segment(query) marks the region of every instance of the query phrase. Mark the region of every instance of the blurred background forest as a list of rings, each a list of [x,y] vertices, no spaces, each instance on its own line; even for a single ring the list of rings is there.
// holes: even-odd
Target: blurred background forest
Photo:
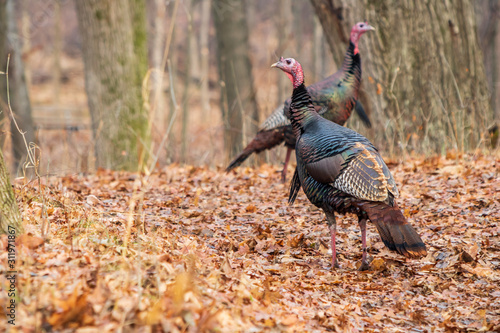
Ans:
[[[94,171],[96,167],[131,168],[142,164],[162,166],[174,162],[198,165],[223,166],[253,137],[259,125],[293,90],[284,74],[269,67],[280,56],[294,57],[303,64],[307,84],[316,82],[335,72],[342,63],[350,29],[357,21],[366,20],[378,30],[363,37],[359,46],[363,69],[361,99],[374,127],[365,128],[355,114],[346,125],[367,136],[387,156],[401,160],[412,154],[443,154],[450,150],[461,151],[495,149],[500,117],[500,32],[500,4],[494,0],[421,1],[315,0],[238,1],[232,0],[106,0],[96,1],[54,0],[0,0],[1,70],[6,68],[7,54],[11,53],[9,73],[12,108],[21,130],[26,132],[27,142],[35,142],[39,148],[33,148],[42,172],[56,175]],[[21,175],[26,145],[10,120],[2,75],[2,128],[1,147],[13,175]],[[126,126],[113,110],[122,108],[135,94],[139,101],[134,105],[143,112],[130,117]],[[281,163],[285,149],[276,149],[262,154],[245,166],[258,162]],[[107,77],[116,91],[99,92],[95,80],[103,84]],[[130,160],[125,165],[105,158],[116,154]],[[228,102],[228,95],[234,87],[238,104]],[[96,26],[96,22],[109,22],[108,31]],[[135,61],[125,57],[132,47]],[[109,146],[98,142],[108,135]],[[224,40],[239,43],[224,47]],[[228,60],[230,52],[239,63]],[[108,66],[102,67],[102,59],[108,60]]]

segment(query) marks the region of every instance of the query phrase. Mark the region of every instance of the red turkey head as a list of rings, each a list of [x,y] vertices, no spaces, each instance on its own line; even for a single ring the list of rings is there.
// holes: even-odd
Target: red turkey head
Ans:
[[[359,37],[360,39],[361,35],[368,31],[376,30],[375,29],[375,28],[369,25],[368,22],[357,22],[353,27],[351,31],[350,38],[351,42],[354,44],[355,48],[354,54],[356,54],[359,52],[358,47]]]
[[[285,58],[281,57],[279,61],[273,64],[271,67],[275,67],[280,69],[285,72],[292,82],[295,89],[304,82],[303,71],[300,63],[293,58]]]

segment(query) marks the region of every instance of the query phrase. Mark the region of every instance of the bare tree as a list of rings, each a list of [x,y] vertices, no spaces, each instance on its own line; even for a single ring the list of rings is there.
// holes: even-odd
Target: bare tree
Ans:
[[[22,54],[27,54],[31,51],[32,47],[31,42],[31,21],[28,9],[29,5],[27,0],[20,0],[21,14],[21,34],[23,37],[22,50]],[[32,76],[29,67],[25,67],[25,74],[28,90],[30,90],[32,82]]]
[[[258,123],[258,110],[255,97],[251,64],[248,54],[249,45],[248,40],[248,29],[245,14],[244,1],[234,0],[213,0],[213,10],[216,32],[218,55],[218,61],[221,95],[221,107],[224,124],[224,139],[226,158],[232,157],[243,149],[244,125],[245,116],[250,115],[251,122]]]
[[[151,60],[152,58],[152,67],[156,69],[152,74],[154,84],[152,98],[152,114],[149,116],[154,118],[149,121],[154,121],[153,124],[160,124],[154,126],[152,130],[157,130],[158,127],[163,130],[162,126],[165,122],[165,114],[163,111],[163,107],[165,103],[164,97],[162,89],[163,85],[163,75],[164,67],[162,69],[165,38],[166,33],[165,22],[166,7],[164,0],[154,0],[154,13],[155,11],[154,20],[154,27],[152,53]]]
[[[478,35],[483,53],[487,79],[488,79],[488,85],[492,94],[491,95],[491,102],[493,109],[499,109],[496,107],[497,102],[496,98],[499,94],[495,85],[499,78],[500,67],[498,63],[497,47],[497,39],[500,16],[500,2],[493,0],[481,0],[476,2],[479,23],[478,26]]]
[[[6,70],[7,66],[8,51],[7,47],[7,0],[0,0],[0,72]],[[3,128],[4,126],[6,111],[8,109],[7,100],[7,92],[6,85],[2,77],[0,81],[0,103],[1,101],[0,110],[0,133],[3,135],[0,135],[0,149],[2,149],[5,142],[5,137]]]
[[[313,77],[312,83],[313,82],[319,81],[325,77],[324,71],[325,65],[324,57],[325,57],[324,51],[323,34],[323,30],[318,20],[315,16],[314,21],[313,41],[312,56],[314,66]]]
[[[135,62],[136,78],[135,83],[142,87],[142,81],[148,69],[148,58],[146,16],[146,8],[144,0],[128,0],[130,5],[130,12],[133,31],[133,51],[136,57]]]
[[[61,0],[55,0],[54,31],[53,57],[53,79],[52,77],[54,88],[54,103],[58,105],[60,101],[61,79],[61,62],[62,40],[62,29],[61,6]]]
[[[8,234],[10,229],[14,228],[17,234],[23,231],[20,214],[11,184],[1,147],[0,148],[0,234]],[[2,72],[7,70],[7,58],[5,53],[6,49],[7,39],[6,32],[8,31],[7,26],[7,5],[8,7],[7,0],[0,0],[0,55],[2,58],[0,61],[1,66],[0,69]],[[6,83],[8,78],[4,75],[0,75],[0,87],[2,95],[1,116],[8,111],[8,105],[6,104],[8,91]],[[2,134],[0,138],[4,138]]]
[[[14,195],[13,189],[10,182],[10,178],[7,169],[1,147],[0,148],[0,234],[9,234],[9,226],[12,227],[19,233],[23,231],[19,210]],[[7,38],[5,32],[7,32],[7,0],[0,0],[0,40],[1,56],[6,58],[4,52]],[[8,110],[8,105],[6,105],[7,88],[5,75],[0,75],[0,86],[2,90],[2,103],[1,107],[2,111],[1,116]],[[7,65],[2,58],[1,61],[2,65],[1,69],[2,73],[7,67]]]
[[[28,151],[27,144],[35,141],[34,125],[32,115],[31,105],[25,77],[20,40],[20,35],[18,32],[13,0],[0,0],[0,70],[5,71],[7,63],[7,57],[10,53],[9,77],[10,93],[10,102],[17,124],[11,120],[11,129],[12,145],[14,160],[14,169],[17,169],[26,159]],[[4,117],[8,113],[6,80],[0,80],[0,95],[2,112],[0,117]],[[24,133],[24,138],[17,127]],[[1,144],[4,138],[0,138]]]
[[[290,39],[292,32],[292,25],[293,21],[291,18],[293,17],[292,10],[292,5],[291,0],[279,0],[278,4],[279,12],[278,10],[277,21],[278,45],[277,56],[286,56],[290,45]],[[278,75],[277,96],[278,104],[285,100],[289,97],[289,80],[286,76],[282,75]]]
[[[137,0],[122,1],[104,0],[90,0],[86,1],[76,1],[77,13],[82,38],[85,69],[85,81],[89,107],[92,119],[92,128],[95,141],[96,163],[98,167],[110,168],[137,169],[144,161],[144,154],[149,148],[149,137],[147,131],[147,114],[142,104],[141,90],[143,77],[146,73],[147,65],[145,18],[144,2]]]
[[[474,148],[485,141],[487,134],[486,128],[493,115],[488,104],[488,95],[482,57],[476,35],[472,0],[445,2],[438,0],[401,2],[393,0],[383,0],[375,3],[367,0],[311,0],[317,15],[321,22],[334,59],[338,65],[343,57],[350,27],[361,18],[365,18],[377,29],[376,33],[365,36],[361,42],[363,65],[363,93],[361,99],[366,109],[371,109],[370,116],[378,125],[375,139],[376,144],[395,143],[389,146],[400,150],[414,149],[423,152],[441,152],[450,148],[462,150]]]
[[[498,143],[500,120],[500,66],[498,63],[500,59],[500,33],[498,33],[500,17],[500,3],[495,0],[480,0],[475,2],[476,6],[476,12],[478,23],[478,32],[481,48],[483,52],[485,70],[489,89],[491,94],[490,99],[490,103],[494,111],[494,123],[489,126],[489,130],[491,137],[491,146],[496,147]]]
[[[181,141],[181,162],[186,164],[188,144],[188,133],[187,133],[189,121],[189,102],[192,74],[192,73],[196,71],[196,66],[200,66],[194,64],[194,59],[198,59],[193,55],[195,52],[195,36],[193,30],[193,17],[192,19],[193,4],[193,0],[185,0],[186,11],[188,18],[188,27],[187,38],[188,40],[185,57],[186,61],[184,81],[184,89],[182,103],[182,118]]]
[[[210,109],[209,81],[209,47],[208,43],[209,39],[209,34],[210,12],[211,0],[201,0],[201,12],[200,35],[200,48],[201,52],[200,71],[200,78],[201,82],[200,91],[200,95],[204,119],[208,119],[206,117]]]

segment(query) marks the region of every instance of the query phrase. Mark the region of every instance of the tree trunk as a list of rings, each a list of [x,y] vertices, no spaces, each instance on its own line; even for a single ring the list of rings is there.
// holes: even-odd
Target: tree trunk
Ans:
[[[324,66],[323,55],[324,57],[323,50],[323,30],[318,20],[315,16],[314,21],[313,44],[312,53],[312,57],[314,69],[313,73],[313,78],[311,82],[316,82],[321,80],[325,77],[322,71]]]
[[[0,72],[5,72],[7,68],[7,57],[8,53],[7,42],[7,0],[0,0]],[[6,89],[5,76],[2,74],[0,77],[0,110],[8,110],[7,100],[6,99]],[[6,112],[0,112],[0,150],[5,148],[4,147],[7,132],[5,128]]]
[[[193,67],[193,61],[194,57],[192,56],[195,37],[194,38],[192,17],[193,5],[192,0],[185,0],[185,4],[188,15],[188,28],[187,37],[188,41],[186,49],[186,54],[184,58],[186,59],[184,82],[184,89],[182,103],[182,117],[181,140],[181,157],[180,159],[182,163],[186,163],[187,159],[188,140],[189,108],[189,104],[191,80],[191,73],[196,70]]]
[[[21,217],[10,181],[9,175],[2,151],[0,146],[0,234],[9,234],[9,227],[14,228],[17,235],[23,232]],[[7,34],[8,30],[7,25],[7,0],[0,0],[0,67],[0,71],[4,72],[6,70],[7,54],[9,50],[7,38]],[[6,88],[6,79],[5,75],[1,75],[0,78],[1,100],[2,98],[1,108],[4,112],[0,113],[1,118],[4,114],[8,112]],[[3,132],[0,138],[3,144],[4,135]],[[12,63],[9,69],[9,73],[12,68]]]
[[[282,56],[286,57],[291,56],[289,48],[292,31],[293,16],[292,11],[292,5],[291,0],[279,0],[278,5],[279,9],[277,17],[278,48],[277,53],[277,58]],[[289,97],[290,93],[290,80],[284,75],[278,75],[277,94],[277,103],[281,103]]]
[[[200,55],[199,44],[198,39],[195,33],[195,27],[197,16],[196,14],[198,6],[201,8],[201,2],[194,0],[187,1],[185,0],[185,4],[188,23],[188,45],[189,51],[186,56],[189,57],[188,61],[190,65],[190,78],[195,82],[199,81],[201,73],[200,72]]]
[[[480,0],[476,2],[476,16],[478,20],[478,35],[483,54],[485,70],[488,81],[488,86],[491,93],[490,99],[490,103],[494,111],[494,123],[489,126],[492,141],[491,143],[493,147],[497,147],[498,135],[498,127],[500,124],[500,66],[498,63],[500,59],[500,32],[499,34],[500,3],[496,0]]]
[[[489,104],[482,57],[476,35],[476,24],[471,0],[457,0],[452,3],[439,0],[429,0],[425,2],[414,0],[403,1],[385,0],[374,2],[366,0],[311,0],[322,25],[335,61],[340,65],[352,25],[361,18],[366,18],[377,30],[362,37],[359,47],[363,64],[363,89],[360,97],[374,124],[376,135],[372,139],[377,146],[387,147],[396,153],[408,150],[429,153],[440,153],[452,148],[460,150],[473,149],[485,142],[487,124],[493,116]]]
[[[224,138],[225,150],[227,161],[243,149],[243,134],[245,114],[254,115],[258,113],[253,82],[252,69],[248,53],[249,48],[248,37],[248,30],[245,15],[244,1],[234,0],[213,0],[213,11],[216,31],[219,74],[221,93],[221,107],[224,125]]]
[[[253,80],[253,75],[252,77],[251,86],[248,88],[253,96],[248,96],[252,101],[247,110],[251,113],[243,113],[243,146],[246,146],[250,140],[252,140],[260,125],[260,114],[256,99],[256,95],[257,91],[254,89]],[[254,0],[244,0],[243,4],[246,11],[247,27],[247,35],[251,28],[255,26],[256,17],[259,17],[259,8]],[[260,154],[254,154],[249,161],[255,165],[259,165],[265,162],[265,156]],[[248,49],[250,49],[250,37],[247,38]],[[250,61],[250,73],[252,73],[253,66]]]
[[[23,231],[21,220],[21,216],[15,198],[13,188],[12,188],[9,176],[2,152],[0,148],[0,234],[12,234],[12,230],[14,229],[17,235],[21,234]]]
[[[148,69],[148,44],[147,37],[146,14],[146,6],[144,0],[129,0],[131,17],[133,29],[133,50],[136,57],[136,83],[142,88],[142,82]]]
[[[167,112],[165,112],[166,98],[164,90],[166,58],[164,61],[165,41],[167,35],[166,20],[166,3],[162,0],[153,0],[154,5],[152,10],[153,24],[151,52],[151,75],[150,79],[151,89],[149,96],[148,105],[150,135],[152,139],[152,151],[157,151],[157,147],[154,146],[155,141],[160,143],[168,127],[167,122]]]
[[[95,143],[96,163],[97,167],[134,170],[141,167],[149,144],[149,137],[147,133],[147,114],[142,104],[141,88],[147,65],[145,30],[144,4],[137,0],[124,1],[102,0],[90,0],[86,1],[75,1],[83,45],[87,97],[92,120],[92,126]]]
[[[53,55],[53,76],[52,80],[54,85],[54,104],[59,105],[60,101],[61,79],[61,62],[62,40],[62,30],[61,7],[61,0],[55,0],[54,4],[55,8],[54,21],[54,32]]]
[[[28,0],[21,0],[21,33],[23,37],[22,50],[21,49],[22,54],[29,54],[32,48],[31,41],[31,20],[28,7],[29,7]],[[32,76],[29,67],[25,67],[25,74],[28,91],[30,91],[32,83]]]
[[[209,79],[209,39],[210,25],[209,27],[210,19],[210,12],[211,0],[201,0],[201,12],[200,35],[200,41],[201,59],[200,64],[201,72],[200,81],[201,79],[200,93],[201,103],[203,115],[202,118],[204,121],[208,121],[208,114],[210,110],[210,102]]]
[[[173,23],[173,27],[170,42],[170,46],[167,61],[167,66],[169,81],[169,110],[167,118],[167,126],[173,125],[168,133],[168,140],[171,144],[165,145],[165,150],[168,164],[178,160],[178,154],[176,134],[178,134],[172,129],[178,127],[176,121],[181,106],[179,102],[178,91],[179,80],[178,79],[178,59],[177,35],[178,33],[178,11],[177,2],[175,3],[170,2],[167,8],[167,15]]]
[[[21,48],[15,13],[13,0],[0,0],[0,26],[0,35],[2,35],[0,42],[0,71],[6,71],[7,55],[10,54],[9,83],[10,102],[17,124],[11,120],[11,129],[12,145],[14,160],[14,169],[17,170],[26,160],[28,152],[27,144],[35,141],[34,125],[32,117],[31,105],[24,72],[24,66],[21,56]],[[0,81],[0,90],[1,106],[4,111],[2,114],[9,114],[7,102],[7,91],[6,82],[3,77]],[[24,133],[25,139],[20,132]]]
[[[139,142],[138,146],[139,168],[146,164],[150,158],[151,138],[152,138],[148,123],[149,113],[144,104],[143,96],[147,99],[147,94],[142,91],[147,88],[143,86],[143,81],[147,73],[149,67],[147,31],[146,19],[147,15],[146,10],[146,4],[144,0],[129,0],[133,31],[133,48],[135,56],[135,63],[134,67],[136,72],[135,85],[139,90],[137,93],[137,112],[141,115],[142,123],[137,125],[134,131],[137,131],[137,138]]]

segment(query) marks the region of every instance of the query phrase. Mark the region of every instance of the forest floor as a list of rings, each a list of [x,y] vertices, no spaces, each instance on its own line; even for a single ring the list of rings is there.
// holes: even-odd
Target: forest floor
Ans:
[[[17,237],[17,285],[15,326],[8,325],[4,311],[0,311],[0,331],[23,332],[162,332],[320,332],[324,331],[417,332],[500,331],[500,157],[477,155],[454,156],[410,159],[403,164],[389,164],[400,190],[399,205],[428,246],[428,256],[419,260],[409,260],[385,249],[373,225],[368,226],[369,255],[373,259],[370,272],[356,271],[361,257],[360,231],[354,216],[339,216],[338,223],[339,270],[330,271],[329,234],[323,213],[312,206],[301,191],[294,207],[287,204],[288,185],[279,184],[279,167],[242,168],[228,174],[216,169],[171,166],[149,176],[100,170],[92,175],[45,178],[27,185],[16,184],[16,190],[27,234]],[[0,239],[0,271],[7,271],[6,236]],[[8,303],[5,275],[0,284],[0,304]]]

